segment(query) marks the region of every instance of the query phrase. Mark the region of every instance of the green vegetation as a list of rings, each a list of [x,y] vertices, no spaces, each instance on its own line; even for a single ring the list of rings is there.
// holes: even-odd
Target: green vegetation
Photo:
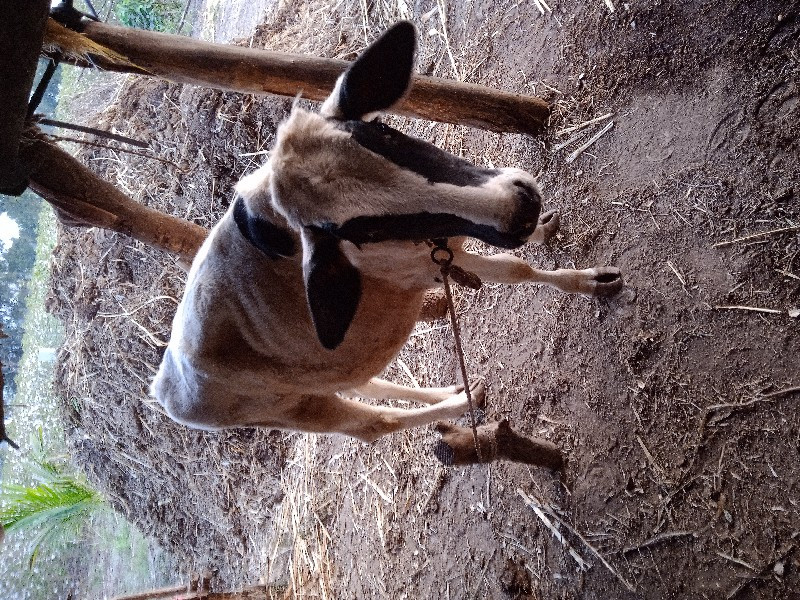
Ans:
[[[60,322],[43,309],[49,283],[49,258],[55,244],[56,234],[56,221],[51,209],[37,198],[36,203],[28,206],[33,218],[28,215],[20,224],[21,237],[13,242],[15,247],[25,235],[22,228],[31,228],[31,256],[26,270],[18,270],[18,281],[24,282],[25,292],[21,307],[14,306],[14,315],[19,315],[19,327],[14,330],[14,335],[18,335],[21,348],[20,360],[13,367],[5,365],[6,380],[14,379],[16,393],[9,395],[7,386],[5,400],[10,405],[6,414],[9,419],[8,427],[9,435],[19,443],[25,443],[29,438],[35,441],[39,436],[39,430],[44,444],[39,451],[48,456],[58,456],[65,452],[63,433],[58,423],[57,404],[51,393],[50,385],[53,374],[53,365],[47,350],[58,347],[63,337]],[[26,466],[10,463],[3,468],[3,480],[21,484],[28,484],[34,482]],[[4,329],[12,336],[8,322],[4,320]],[[14,338],[2,341],[3,346],[12,342]],[[9,453],[8,458],[18,453]]]
[[[124,25],[141,29],[172,33],[177,32],[181,17],[182,5],[178,0],[119,0],[114,9],[118,20]]]
[[[49,259],[56,240],[56,218],[47,204],[40,212],[35,248],[36,259],[28,278],[25,302],[21,357],[15,375],[17,390],[13,397],[6,396],[9,435],[21,445],[20,452],[5,447],[1,451],[3,493],[1,521],[9,527],[5,540],[0,546],[0,598],[27,600],[66,598],[71,592],[75,598],[99,598],[174,583],[177,571],[173,558],[151,548],[146,538],[109,507],[69,465],[57,400],[52,390],[53,368],[50,353],[41,350],[59,347],[63,336],[60,323],[45,310],[44,304],[49,285]],[[8,518],[14,512],[23,517],[22,505],[29,507],[30,517],[13,526]],[[17,510],[8,505],[16,499],[22,501]],[[7,381],[14,375],[6,369]],[[67,527],[58,526],[66,519]]]
[[[69,472],[65,464],[49,459],[40,451],[31,456],[30,473],[37,482],[33,485],[5,484],[0,493],[0,520],[7,533],[22,531],[33,540],[28,566],[33,566],[42,546],[52,541],[58,536],[77,538],[92,512],[103,508],[104,501],[98,492],[93,489],[80,477]],[[42,448],[44,441],[40,430],[37,444]]]
[[[28,275],[34,264],[36,248],[36,218],[43,201],[30,191],[26,191],[21,197],[0,196],[0,215],[15,222],[19,229],[19,236],[7,247],[0,241],[0,322],[9,338],[0,343],[0,360],[6,369],[6,373],[15,371],[21,359],[23,328],[26,300],[29,290]],[[6,394],[13,396],[15,389],[13,378],[7,378]]]
[[[42,473],[36,466],[35,458],[63,456],[66,450],[62,431],[59,424],[57,403],[51,391],[53,364],[48,360],[40,360],[40,349],[57,347],[62,337],[60,323],[45,311],[44,304],[49,278],[48,261],[55,242],[55,218],[46,204],[39,211],[31,210],[38,222],[38,229],[34,224],[35,258],[32,270],[28,272],[23,314],[22,353],[15,373],[6,370],[7,380],[14,376],[17,392],[11,397],[6,396],[9,436],[20,444],[22,450],[16,451],[6,448],[3,452],[2,487],[19,486],[34,488],[38,485],[37,478]],[[0,550],[0,597],[27,599],[62,597],[69,591],[69,573],[65,563],[54,562],[52,558],[70,550],[71,543],[63,536],[51,536],[45,545],[40,543],[41,528],[9,532]],[[29,562],[32,555],[40,558],[33,565]]]

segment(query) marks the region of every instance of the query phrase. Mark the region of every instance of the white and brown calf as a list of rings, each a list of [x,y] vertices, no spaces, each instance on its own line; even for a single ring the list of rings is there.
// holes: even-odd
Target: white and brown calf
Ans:
[[[414,26],[404,22],[392,27],[347,70],[318,114],[296,108],[280,129],[269,162],[237,184],[237,198],[203,245],[190,270],[186,291],[175,316],[171,338],[151,391],[176,421],[203,429],[255,426],[312,432],[340,432],[368,442],[391,432],[460,416],[468,407],[462,387],[413,389],[376,378],[405,343],[419,315],[425,291],[437,285],[438,271],[423,240],[449,238],[455,264],[492,283],[546,283],[571,294],[602,295],[617,293],[622,284],[617,268],[539,271],[512,255],[477,256],[462,250],[464,235],[504,248],[515,248],[528,241],[544,241],[559,227],[556,213],[540,216],[541,196],[533,177],[520,169],[484,169],[367,118],[399,101],[409,87],[415,44]],[[342,396],[414,400],[426,406],[410,409],[371,406]]]

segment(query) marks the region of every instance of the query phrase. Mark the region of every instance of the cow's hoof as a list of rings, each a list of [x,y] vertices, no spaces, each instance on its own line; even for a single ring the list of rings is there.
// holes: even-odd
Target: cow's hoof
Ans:
[[[560,213],[556,210],[549,210],[540,216],[537,228],[541,229],[542,243],[548,243],[556,234],[560,228]]]
[[[537,226],[530,238],[529,241],[534,243],[541,244],[549,243],[559,230],[560,226],[560,213],[556,210],[550,210],[540,215]]]
[[[622,290],[624,283],[620,270],[616,267],[598,267],[590,270],[594,272],[590,280],[590,295],[597,297],[608,297],[616,295]]]
[[[474,379],[470,385],[470,395],[476,409],[481,409],[485,406],[486,400],[486,396],[485,385],[483,379]],[[445,400],[445,402],[463,407],[464,410],[468,410],[469,406],[464,385],[453,386],[458,393]]]
[[[484,379],[479,379],[471,383],[470,389],[473,402],[476,408],[483,409],[486,403],[486,393]]]

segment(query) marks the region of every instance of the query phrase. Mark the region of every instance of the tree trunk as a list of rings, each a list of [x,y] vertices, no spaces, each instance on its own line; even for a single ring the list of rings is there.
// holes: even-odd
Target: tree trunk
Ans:
[[[121,27],[97,22],[86,22],[82,32],[91,40],[126,57],[131,64],[126,67],[96,56],[97,65],[105,69],[146,74],[177,82],[193,84],[228,91],[256,94],[268,93],[294,97],[299,93],[305,98],[321,102],[330,94],[338,77],[350,63],[346,61],[209,43],[181,36]],[[476,127],[494,131],[537,134],[541,132],[549,115],[549,105],[541,99],[439,78],[415,75],[410,93],[390,111],[413,117]]]
[[[19,449],[19,446],[11,439],[7,435],[5,424],[5,420],[4,387],[5,382],[2,370],[3,366],[1,361],[0,363],[0,442],[4,441],[10,446],[15,449]],[[4,338],[7,337],[2,331],[2,327],[0,327],[0,337]],[[0,525],[0,533],[4,533],[1,527]],[[2,541],[2,537],[0,537],[0,542]]]
[[[27,188],[27,173],[19,160],[18,151],[19,141],[24,130],[30,96],[42,43],[50,2],[46,0],[27,0],[23,2],[0,2],[0,78],[3,88],[0,94],[0,176],[0,193],[18,195]]]
[[[175,254],[185,263],[190,263],[208,233],[204,227],[144,206],[131,199],[113,185],[95,174],[69,154],[45,138],[39,129],[31,126],[25,133],[20,148],[20,159],[30,170],[30,188],[55,208],[60,219],[67,225],[105,228],[134,238],[150,246]]]

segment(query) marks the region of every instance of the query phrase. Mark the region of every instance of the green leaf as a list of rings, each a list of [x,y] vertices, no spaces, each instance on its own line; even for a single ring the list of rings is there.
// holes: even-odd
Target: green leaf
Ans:
[[[32,458],[34,477],[40,483],[30,486],[5,484],[0,492],[0,522],[8,532],[25,531],[34,534],[33,550],[30,557],[30,565],[34,563],[42,545],[56,536],[71,531],[76,535],[93,512],[104,506],[104,500],[100,494],[79,477],[68,473],[54,461],[49,460],[41,454]]]

